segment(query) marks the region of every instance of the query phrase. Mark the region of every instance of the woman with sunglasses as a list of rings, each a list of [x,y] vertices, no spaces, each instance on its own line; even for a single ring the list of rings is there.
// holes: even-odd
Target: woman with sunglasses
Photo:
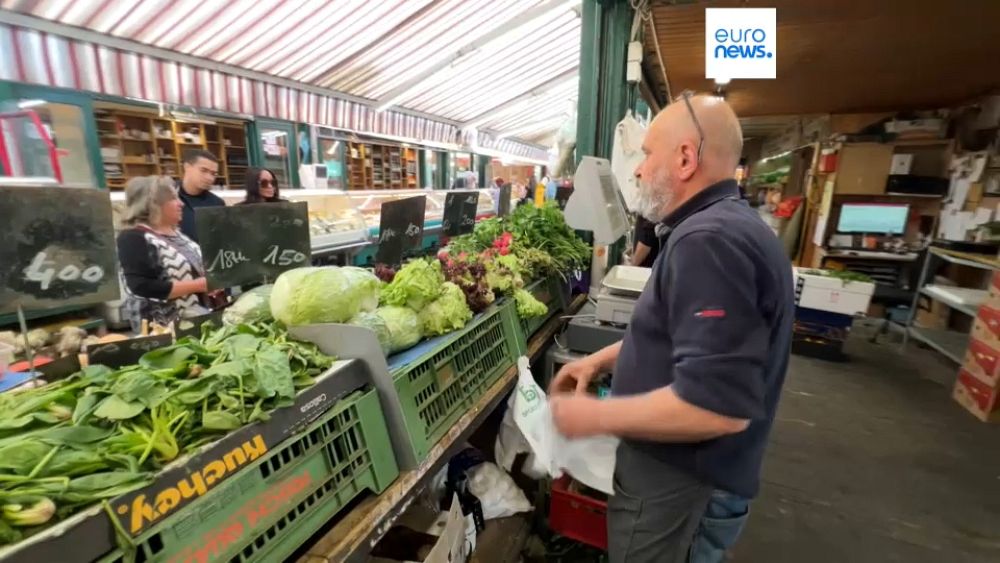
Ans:
[[[267,169],[251,167],[247,169],[245,185],[246,196],[244,200],[236,205],[248,204],[280,202],[288,201],[279,197],[279,188],[274,174]]]

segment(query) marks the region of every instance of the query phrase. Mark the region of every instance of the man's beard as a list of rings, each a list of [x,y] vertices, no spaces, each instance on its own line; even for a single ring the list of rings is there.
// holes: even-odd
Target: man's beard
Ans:
[[[650,182],[642,177],[638,194],[637,206],[640,214],[647,220],[653,223],[659,223],[665,216],[665,211],[673,199],[674,192],[669,186],[669,178],[665,171],[655,174]]]

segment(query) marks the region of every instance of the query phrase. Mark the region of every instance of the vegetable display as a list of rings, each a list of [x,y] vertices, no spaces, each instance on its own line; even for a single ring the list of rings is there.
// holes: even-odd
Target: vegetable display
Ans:
[[[311,385],[314,377],[330,367],[334,359],[319,352],[315,345],[292,341],[278,325],[243,325],[206,332],[200,339],[185,337],[172,345],[145,353],[137,364],[114,370],[101,365],[90,366],[67,378],[37,388],[0,395],[0,544],[9,543],[98,501],[115,497],[150,483],[154,472],[178,457],[249,422],[267,420],[272,409],[293,404],[297,390]]]
[[[431,336],[442,335],[463,328],[468,321],[472,319],[473,314],[466,302],[466,296],[460,287],[451,282],[445,282],[443,286],[442,295],[422,309],[418,315],[424,336]]]
[[[362,312],[351,319],[348,324],[366,328],[374,332],[382,348],[384,354],[390,355],[392,345],[390,332],[388,326],[383,318],[374,312]]]
[[[394,306],[406,306],[418,312],[425,306],[440,296],[445,279],[438,261],[419,259],[413,259],[396,272],[391,282],[382,289],[381,299],[383,304]]]
[[[284,272],[276,280],[270,299],[270,309],[275,319],[289,326],[319,323],[345,323],[360,312],[374,310],[379,300],[380,282],[371,271],[355,267],[329,267],[303,267]]]
[[[417,313],[408,307],[396,306],[384,306],[377,309],[373,312],[384,321],[389,333],[388,349],[391,354],[408,349],[414,346],[422,339],[423,335]]]
[[[501,255],[512,254],[518,256],[525,271],[530,273],[530,277],[541,277],[547,275],[562,275],[575,269],[583,268],[591,261],[590,247],[578,237],[566,223],[556,203],[550,202],[539,208],[528,205],[520,206],[507,218],[492,218],[477,223],[473,233],[452,239],[448,245],[453,255],[460,253],[477,254],[495,245],[497,240],[504,240],[508,232],[511,238],[507,244],[496,247],[499,252],[505,247],[509,250]]]
[[[233,304],[225,309],[222,319],[223,323],[229,325],[236,325],[271,321],[273,318],[270,307],[270,297],[274,286],[269,284],[254,288],[240,295]]]

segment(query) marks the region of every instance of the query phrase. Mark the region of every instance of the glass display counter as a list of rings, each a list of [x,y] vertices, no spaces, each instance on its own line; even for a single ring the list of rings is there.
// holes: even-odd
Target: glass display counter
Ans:
[[[362,214],[355,207],[355,203],[344,192],[332,190],[302,190],[288,189],[281,192],[282,198],[295,202],[303,201],[308,203],[309,208],[311,243],[314,252],[330,250],[338,247],[361,243],[367,243],[369,234],[366,222]],[[114,191],[111,195],[113,212],[116,228],[120,228],[120,223],[124,210],[125,193]],[[213,192],[224,200],[227,205],[234,205],[244,200],[245,192],[234,190],[219,190]]]
[[[425,214],[425,232],[440,228],[443,216],[446,197],[449,191],[441,190],[358,190],[346,192],[347,197],[351,199],[355,207],[362,215],[372,235],[377,234],[380,221],[381,205],[386,202],[423,195],[427,197],[427,202]],[[494,215],[496,211],[496,201],[492,190],[488,189],[470,190],[477,191],[480,195],[478,201],[477,218]]]

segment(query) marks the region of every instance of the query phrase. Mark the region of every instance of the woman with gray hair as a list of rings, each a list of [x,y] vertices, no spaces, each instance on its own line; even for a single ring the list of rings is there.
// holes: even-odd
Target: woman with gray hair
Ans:
[[[200,298],[208,290],[199,246],[179,230],[183,208],[172,179],[165,176],[134,177],[126,186],[126,206],[123,220],[127,228],[118,234],[117,244],[119,259],[127,293],[126,308],[133,330],[138,331],[143,319],[165,326],[182,318],[195,316],[209,311],[200,304]]]

